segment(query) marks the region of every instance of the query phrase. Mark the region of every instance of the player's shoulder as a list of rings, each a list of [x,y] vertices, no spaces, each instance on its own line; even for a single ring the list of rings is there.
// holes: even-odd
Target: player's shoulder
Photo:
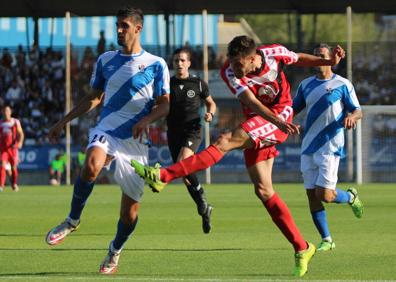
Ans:
[[[267,55],[271,54],[271,52],[275,51],[277,49],[287,49],[286,47],[280,44],[267,44],[265,45],[261,45],[256,48],[258,50],[266,54]]]
[[[103,61],[101,62],[105,61],[104,62],[108,61],[119,54],[121,52],[118,50],[113,50],[111,51],[107,51],[103,53],[98,57],[98,61]]]
[[[198,75],[194,74],[190,74],[188,79],[193,82],[203,82],[203,80]]]
[[[150,53],[146,51],[144,51],[144,53],[142,55],[142,59],[147,61],[151,63],[152,64],[156,63],[161,65],[162,66],[167,66],[167,64],[164,58],[161,57]]]
[[[304,79],[300,82],[300,86],[298,87],[304,87],[310,83],[311,82],[315,80],[316,80],[316,76],[315,75],[311,75],[313,76],[310,76]]]
[[[333,78],[333,80],[337,81],[348,86],[348,88],[352,86],[352,84],[348,79],[337,74],[335,74]]]

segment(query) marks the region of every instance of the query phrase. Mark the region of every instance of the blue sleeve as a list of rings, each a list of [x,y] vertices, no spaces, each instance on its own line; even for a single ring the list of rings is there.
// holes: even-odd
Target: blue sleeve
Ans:
[[[154,97],[162,96],[162,95],[170,93],[170,87],[169,85],[170,77],[168,68],[165,62],[161,63],[161,61],[158,65],[157,72],[154,79]]]
[[[301,112],[306,106],[305,100],[302,88],[302,84],[300,84],[297,90],[297,93],[293,100],[293,106],[292,106],[294,111],[297,112]]]
[[[103,76],[103,68],[101,58],[99,58],[96,63],[91,77],[90,85],[93,89],[104,90],[105,80],[105,79]]]
[[[356,94],[353,86],[351,85],[347,85],[347,87],[344,87],[343,100],[344,105],[348,112],[352,112],[357,109],[360,108],[360,105]]]

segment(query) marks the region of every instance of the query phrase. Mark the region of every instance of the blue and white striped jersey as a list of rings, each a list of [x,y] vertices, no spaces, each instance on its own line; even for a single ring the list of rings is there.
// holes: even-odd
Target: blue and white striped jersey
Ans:
[[[104,91],[104,99],[99,122],[96,128],[101,130],[112,136],[122,139],[132,138],[132,128],[140,119],[149,114],[154,104],[157,97],[169,93],[169,71],[166,62],[161,58],[153,55],[143,50],[138,54],[129,55],[123,54],[119,50],[104,53],[98,59],[92,75],[90,83],[92,88]]]
[[[344,157],[344,129],[342,123],[348,112],[352,112],[356,109],[360,107],[355,91],[350,81],[338,75],[334,74],[331,79],[325,80],[319,80],[316,76],[312,76],[302,81],[298,88],[296,96],[293,100],[293,107],[296,112],[300,112],[306,107],[307,109],[306,120],[301,150],[301,154],[312,154],[318,152],[322,154],[335,154]]]

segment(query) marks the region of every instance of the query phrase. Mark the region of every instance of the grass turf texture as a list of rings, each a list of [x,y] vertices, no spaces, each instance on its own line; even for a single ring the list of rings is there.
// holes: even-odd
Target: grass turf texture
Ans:
[[[120,259],[119,272],[111,277],[98,274],[99,265],[106,254],[108,243],[113,239],[119,212],[120,191],[117,186],[96,186],[83,213],[80,229],[68,237],[61,245],[53,247],[47,246],[44,240],[47,231],[64,219],[69,209],[72,187],[23,186],[17,194],[8,189],[0,194],[0,280],[39,281],[45,280],[56,281],[85,280],[150,281],[212,281],[241,280],[247,281],[284,280],[295,280],[291,275],[293,268],[293,249],[276,228],[265,210],[254,194],[252,185],[242,184],[217,184],[205,186],[210,203],[214,206],[212,232],[208,235],[202,233],[201,221],[184,185],[169,185],[161,194],[153,194],[147,189],[141,205],[137,229],[127,243]],[[396,278],[396,248],[395,243],[396,219],[396,184],[370,184],[358,187],[361,198],[365,205],[364,217],[359,220],[354,217],[349,206],[332,204],[326,206],[331,232],[337,246],[335,250],[324,253],[317,253],[313,259],[304,280],[391,280]],[[301,184],[276,184],[275,188],[289,206],[299,227],[307,240],[317,244],[320,238],[311,220],[304,189]]]

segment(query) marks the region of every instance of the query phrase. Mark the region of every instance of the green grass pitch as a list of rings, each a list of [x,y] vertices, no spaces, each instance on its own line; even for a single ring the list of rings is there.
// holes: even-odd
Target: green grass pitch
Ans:
[[[294,263],[293,249],[276,228],[265,210],[254,194],[252,184],[218,184],[205,186],[210,202],[214,206],[212,232],[207,235],[202,233],[200,219],[184,185],[169,185],[161,194],[153,194],[147,189],[141,205],[137,229],[126,245],[120,259],[119,272],[111,277],[98,274],[99,265],[106,254],[109,241],[113,239],[119,212],[120,190],[117,186],[96,186],[83,213],[80,229],[71,235],[59,246],[49,247],[44,240],[47,231],[64,219],[68,212],[72,187],[25,186],[16,194],[8,188],[0,196],[0,281],[111,281],[250,281],[295,280],[291,275]],[[396,280],[396,184],[369,184],[358,187],[365,209],[364,218],[356,219],[348,205],[326,205],[332,235],[337,245],[336,250],[316,254],[310,265],[309,272],[302,280]],[[275,184],[276,190],[289,206],[297,224],[307,240],[317,244],[320,238],[311,220],[304,189],[301,184]]]

